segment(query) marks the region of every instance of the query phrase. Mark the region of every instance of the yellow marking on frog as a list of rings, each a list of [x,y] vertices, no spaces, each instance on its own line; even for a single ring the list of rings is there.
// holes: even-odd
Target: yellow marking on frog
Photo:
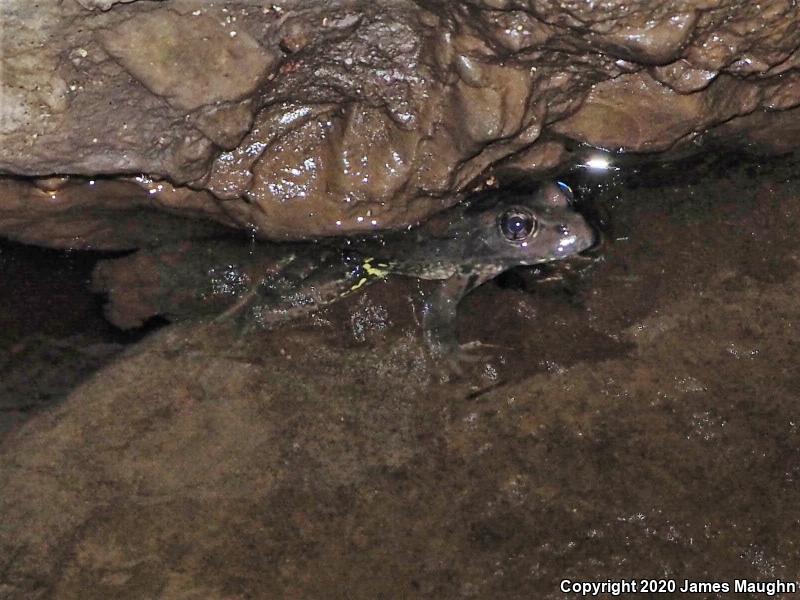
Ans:
[[[363,277],[354,285],[347,292],[351,292],[356,290],[363,286],[368,280],[368,278],[367,277]]]
[[[383,278],[387,276],[391,273],[392,264],[390,263],[380,262],[373,265],[374,257],[366,258],[360,266],[361,268],[367,276],[365,277],[361,277],[357,282],[341,295],[343,297],[357,290],[366,284],[370,278]]]
[[[362,267],[369,276],[378,277],[382,278],[390,274],[391,265],[387,263],[377,263],[373,266],[372,262],[375,258],[369,257],[363,262]]]

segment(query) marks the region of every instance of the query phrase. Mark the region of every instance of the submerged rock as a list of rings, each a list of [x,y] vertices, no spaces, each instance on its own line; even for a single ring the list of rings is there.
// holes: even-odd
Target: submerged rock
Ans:
[[[598,581],[662,571],[701,581],[704,576],[792,579],[800,561],[787,525],[796,522],[800,497],[797,409],[797,334],[800,286],[799,181],[782,171],[714,178],[712,172],[688,172],[658,187],[655,167],[636,194],[610,189],[608,197],[623,197],[616,213],[619,240],[570,302],[557,289],[532,295],[511,289],[484,289],[466,301],[463,335],[488,342],[496,353],[465,381],[437,385],[413,316],[419,290],[408,281],[394,280],[331,308],[335,313],[282,330],[246,336],[218,327],[177,325],[149,337],[75,390],[66,402],[11,433],[0,445],[0,596],[7,600],[218,597],[245,598],[554,598],[566,564],[582,577]]]

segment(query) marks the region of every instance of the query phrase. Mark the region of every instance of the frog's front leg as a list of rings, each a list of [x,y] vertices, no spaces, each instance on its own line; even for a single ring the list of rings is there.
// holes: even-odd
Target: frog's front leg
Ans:
[[[456,333],[456,325],[457,307],[462,298],[478,286],[498,275],[501,269],[490,269],[478,272],[473,270],[461,272],[457,272],[444,281],[426,300],[423,306],[423,324],[425,340],[433,359],[451,362],[457,367],[458,360],[463,359]]]

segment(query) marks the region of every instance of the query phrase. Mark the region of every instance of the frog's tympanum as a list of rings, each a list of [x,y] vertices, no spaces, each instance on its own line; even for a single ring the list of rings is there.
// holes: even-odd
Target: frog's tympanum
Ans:
[[[594,243],[595,233],[583,217],[572,207],[572,192],[564,183],[546,183],[533,193],[513,194],[497,190],[485,193],[483,198],[442,215],[440,219],[396,236],[350,242],[344,249],[321,244],[297,244],[249,245],[233,240],[202,241],[140,251],[130,256],[101,263],[94,274],[95,289],[109,293],[108,317],[122,327],[135,327],[154,314],[175,318],[217,313],[219,321],[232,317],[269,327],[318,309],[391,274],[443,281],[423,304],[423,324],[427,345],[435,357],[451,357],[458,349],[455,333],[456,307],[468,292],[512,267],[537,264],[563,259],[585,250]]]

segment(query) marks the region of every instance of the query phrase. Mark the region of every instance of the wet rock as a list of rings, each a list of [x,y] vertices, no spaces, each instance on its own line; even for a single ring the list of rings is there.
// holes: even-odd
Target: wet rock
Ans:
[[[26,336],[19,342],[7,349],[0,350],[0,440],[18,422],[22,422],[25,416],[54,405],[61,401],[81,382],[113,359],[124,348],[121,344],[97,341],[86,335],[74,335],[62,338],[51,335],[36,334]]]
[[[652,77],[677,92],[682,93],[689,93],[698,91],[708,86],[717,76],[719,72],[708,70],[695,68],[683,58],[669,64],[655,67],[650,70]]]
[[[34,180],[33,184],[19,179],[0,179],[0,235],[18,242],[62,249],[91,250],[125,250],[156,245],[189,238],[200,239],[223,235],[235,224],[222,213],[210,194],[173,186],[166,182],[140,177],[133,180],[70,178],[58,177]]]
[[[535,172],[545,173],[549,171],[555,171],[565,160],[569,154],[562,142],[551,140],[531,145],[530,147],[513,155],[506,160],[499,163],[494,169],[504,182],[512,182],[515,177],[524,180],[530,177],[530,173]]]
[[[587,577],[599,580],[662,568],[692,578],[719,571],[721,578],[793,577],[799,558],[784,532],[797,513],[796,342],[792,326],[800,317],[795,203],[749,202],[758,195],[793,197],[797,181],[747,189],[747,202],[702,209],[675,199],[707,195],[719,182],[650,191],[649,203],[671,194],[661,218],[645,222],[641,235],[625,243],[580,303],[554,298],[522,328],[484,318],[497,303],[478,298],[470,333],[490,322],[492,339],[518,335],[513,353],[501,350],[515,365],[479,364],[480,380],[437,386],[417,335],[394,319],[398,287],[376,303],[360,301],[344,324],[312,323],[276,334],[243,337],[218,327],[176,327],[153,336],[76,390],[64,405],[27,423],[0,445],[0,561],[3,596],[11,600],[208,595],[323,597],[343,588],[351,598],[391,597],[401,588],[430,597],[546,598],[563,573],[565,558]],[[780,249],[790,265],[767,284],[761,267]],[[627,341],[622,355],[609,352],[613,336]],[[653,260],[676,252],[687,249],[681,261]],[[740,178],[717,192],[722,198],[742,183]],[[627,244],[650,248],[651,255],[632,251]],[[767,244],[759,232],[778,232]],[[775,510],[761,510],[766,496]],[[587,345],[587,332],[601,337]]]
[[[241,100],[253,94],[268,76],[278,59],[279,54],[265,50],[246,31],[223,27],[217,20],[205,15],[185,15],[166,9],[134,16],[108,29],[100,30],[97,36],[102,48],[113,57],[138,81],[154,94],[165,99],[177,109],[192,110],[208,105]]]
[[[75,0],[82,6],[90,10],[99,9],[105,11],[110,9],[114,4],[123,3],[133,2],[137,0]]]
[[[800,109],[796,108],[779,112],[765,111],[756,111],[739,119],[734,120],[721,126],[706,134],[705,138],[711,143],[718,142],[724,146],[729,144],[734,140],[740,143],[744,141],[746,145],[757,153],[767,154],[771,152],[788,153],[796,149],[795,140],[800,139]]]
[[[323,7],[317,3],[279,2],[265,6],[236,2],[197,3],[187,0],[124,3],[85,0],[38,7],[16,0],[2,6],[9,47],[3,58],[3,101],[0,105],[0,171],[29,176],[146,174],[218,204],[228,220],[270,239],[304,238],[410,225],[454,203],[503,164],[526,165],[533,177],[575,159],[566,150],[575,141],[622,151],[659,152],[675,147],[696,148],[706,131],[722,126],[757,133],[747,114],[772,110],[760,122],[800,103],[797,69],[800,44],[799,10],[790,0],[770,0],[757,4],[721,0],[654,2],[528,2],[521,0],[442,2],[347,2]],[[788,135],[760,147],[780,151],[793,145]]]
[[[720,76],[715,83],[694,94],[681,94],[658,82],[643,70],[634,74],[625,74],[615,79],[595,85],[580,110],[553,126],[555,130],[569,137],[611,149],[642,152],[668,149],[680,140],[691,137],[711,125],[753,112],[759,105],[761,90],[757,85],[729,76]]]

